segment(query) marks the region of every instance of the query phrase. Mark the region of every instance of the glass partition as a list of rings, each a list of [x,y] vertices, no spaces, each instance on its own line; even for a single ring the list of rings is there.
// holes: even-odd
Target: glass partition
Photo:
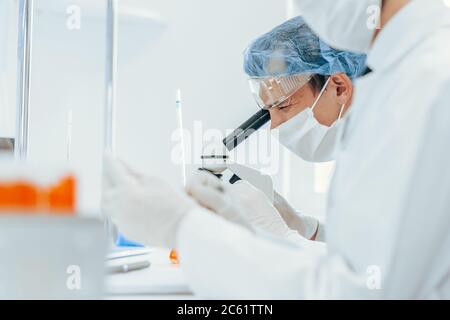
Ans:
[[[107,0],[41,0],[34,1],[33,16],[32,59],[30,75],[30,111],[28,151],[28,161],[48,164],[55,163],[67,163],[74,169],[79,181],[79,201],[78,206],[82,212],[98,212],[100,199],[101,183],[101,161],[104,148],[104,114],[106,99],[106,89],[105,82],[107,49]]]

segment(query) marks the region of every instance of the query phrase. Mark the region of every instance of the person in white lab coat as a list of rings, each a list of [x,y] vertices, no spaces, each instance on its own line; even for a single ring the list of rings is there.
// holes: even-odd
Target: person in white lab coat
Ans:
[[[259,106],[263,109],[270,110],[271,130],[275,131],[280,143],[304,160],[312,162],[322,162],[334,160],[338,142],[337,132],[342,125],[343,118],[351,104],[353,92],[353,81],[367,72],[366,55],[339,50],[332,48],[322,41],[317,36],[307,25],[302,17],[298,16],[283,23],[252,41],[244,53],[244,70],[249,77],[250,87]],[[302,214],[293,208],[282,196],[275,192],[274,199],[274,207],[269,204],[267,198],[263,201],[268,204],[266,210],[252,210],[253,196],[262,198],[258,191],[245,181],[239,181],[235,187],[237,200],[249,205],[247,218],[254,227],[262,227],[265,231],[283,237],[296,231],[307,239],[324,241],[324,225],[320,225],[318,219]],[[190,190],[195,197],[195,190]],[[198,195],[197,200],[203,201]]]
[[[105,192],[105,211],[117,222],[147,244],[177,247],[185,276],[194,292],[207,298],[275,298],[303,299],[312,298],[390,298],[411,299],[450,298],[450,178],[448,167],[450,132],[450,64],[447,56],[450,51],[450,9],[444,1],[414,0],[298,0],[306,20],[322,39],[339,48],[368,52],[368,64],[374,72],[357,82],[353,104],[342,132],[336,171],[331,186],[327,216],[327,252],[260,235],[243,222],[238,226],[202,208],[189,196],[170,187],[165,182],[153,177],[137,178],[117,163],[109,163],[108,188]],[[232,201],[223,185],[218,180],[204,182],[201,187],[227,205],[232,213],[239,216],[240,204]],[[366,13],[375,6],[381,6],[381,30],[369,27]]]

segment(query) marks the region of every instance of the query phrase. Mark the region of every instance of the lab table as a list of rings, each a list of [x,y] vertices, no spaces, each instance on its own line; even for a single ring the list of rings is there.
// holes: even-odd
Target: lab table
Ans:
[[[169,259],[169,250],[153,249],[148,254],[141,256],[122,258],[122,263],[125,259],[128,264],[146,259],[151,263],[150,267],[144,269],[122,273],[109,274],[106,279],[105,292],[105,298],[115,300],[115,299],[160,300],[165,299],[176,300],[189,300],[195,298],[184,279],[182,271],[179,265],[172,264]]]

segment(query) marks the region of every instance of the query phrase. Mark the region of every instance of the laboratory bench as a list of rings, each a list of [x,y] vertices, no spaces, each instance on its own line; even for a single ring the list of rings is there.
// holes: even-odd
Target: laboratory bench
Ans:
[[[124,258],[128,264],[146,259],[150,262],[150,266],[144,269],[119,273],[109,274],[106,279],[105,292],[105,299],[110,300],[127,300],[131,299],[142,300],[189,300],[195,298],[184,279],[182,271],[179,265],[171,263],[169,257],[169,250],[157,249],[152,249],[149,253],[143,256],[135,256]]]

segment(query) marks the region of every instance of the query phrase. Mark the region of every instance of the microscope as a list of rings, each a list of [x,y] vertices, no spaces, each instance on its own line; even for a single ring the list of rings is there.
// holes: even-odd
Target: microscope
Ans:
[[[223,139],[221,146],[217,148],[207,155],[202,155],[202,166],[201,170],[205,170],[210,172],[220,178],[222,178],[225,171],[228,170],[233,174],[229,182],[231,185],[240,180],[244,180],[251,184],[255,187],[260,190],[273,202],[274,190],[272,178],[268,175],[262,173],[258,170],[254,168],[236,163],[230,160],[228,153],[234,149],[264,125],[270,121],[270,115],[268,110],[260,110],[236,129],[229,135]]]

